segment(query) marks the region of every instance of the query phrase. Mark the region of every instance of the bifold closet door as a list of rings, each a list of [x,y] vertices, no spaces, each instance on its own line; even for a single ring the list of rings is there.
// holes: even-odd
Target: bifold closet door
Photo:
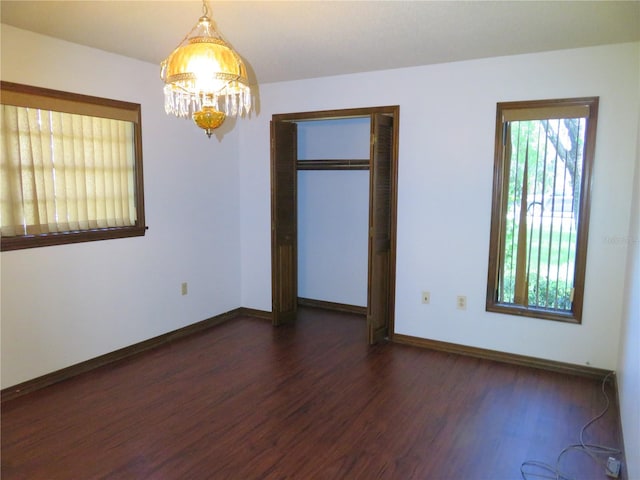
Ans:
[[[272,252],[272,317],[273,325],[278,325],[295,322],[297,306],[297,172],[296,164],[297,156],[297,126],[294,122],[271,121],[271,162]]]
[[[391,283],[391,238],[392,234],[391,219],[392,167],[393,145],[393,117],[377,114],[372,116],[371,129],[372,136],[370,160],[370,191],[369,256],[368,306],[367,315],[368,337],[369,344],[375,344],[385,339],[389,333],[391,299],[390,295]]]

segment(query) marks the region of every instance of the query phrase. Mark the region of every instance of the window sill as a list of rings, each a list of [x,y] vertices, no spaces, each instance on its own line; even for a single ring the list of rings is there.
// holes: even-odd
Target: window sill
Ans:
[[[557,321],[575,324],[582,324],[575,312],[565,312],[529,307],[522,307],[517,305],[501,303],[486,303],[486,311],[489,312],[507,314],[517,316],[521,316],[539,319]]]
[[[11,237],[3,237],[0,242],[1,251],[9,251],[40,247],[86,242],[140,236],[144,236],[148,227],[140,226],[133,226],[131,227],[122,227],[77,231]]]

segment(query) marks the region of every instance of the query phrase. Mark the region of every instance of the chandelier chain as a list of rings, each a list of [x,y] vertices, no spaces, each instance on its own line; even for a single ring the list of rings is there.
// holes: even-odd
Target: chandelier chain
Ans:
[[[191,29],[176,46],[173,50],[177,50],[191,35],[199,26],[201,22],[197,22]],[[203,6],[202,10],[203,14],[203,17],[207,17],[208,20],[209,18],[209,9],[206,3],[206,0],[203,0]],[[219,32],[215,31],[215,33],[219,35]]]

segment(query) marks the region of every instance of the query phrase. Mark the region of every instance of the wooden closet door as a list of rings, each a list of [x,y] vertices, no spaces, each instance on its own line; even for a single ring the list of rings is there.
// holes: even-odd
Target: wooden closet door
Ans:
[[[297,171],[296,167],[297,153],[297,126],[294,122],[271,121],[271,180],[272,252],[272,313],[273,325],[278,325],[295,322],[297,307]]]
[[[385,339],[389,335],[391,272],[391,213],[393,134],[393,118],[388,116],[376,114],[372,115],[371,130],[370,186],[369,253],[368,310],[367,314],[368,340],[370,344],[375,344]]]

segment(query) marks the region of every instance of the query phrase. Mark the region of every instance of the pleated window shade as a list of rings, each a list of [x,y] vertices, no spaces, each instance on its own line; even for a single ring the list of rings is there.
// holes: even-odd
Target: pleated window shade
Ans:
[[[13,237],[26,237],[109,229],[116,230],[131,227],[143,228],[142,200],[141,163],[139,143],[139,104],[136,112],[131,106],[136,104],[121,103],[127,108],[118,108],[118,102],[105,100],[104,104],[87,102],[96,97],[47,95],[50,91],[28,87],[27,92],[6,90],[7,84],[3,82],[2,102],[0,113],[2,136],[0,143],[1,153],[0,218],[3,244]],[[37,108],[40,103],[48,108]],[[91,239],[83,236],[82,242]],[[130,231],[125,236],[132,236]]]

